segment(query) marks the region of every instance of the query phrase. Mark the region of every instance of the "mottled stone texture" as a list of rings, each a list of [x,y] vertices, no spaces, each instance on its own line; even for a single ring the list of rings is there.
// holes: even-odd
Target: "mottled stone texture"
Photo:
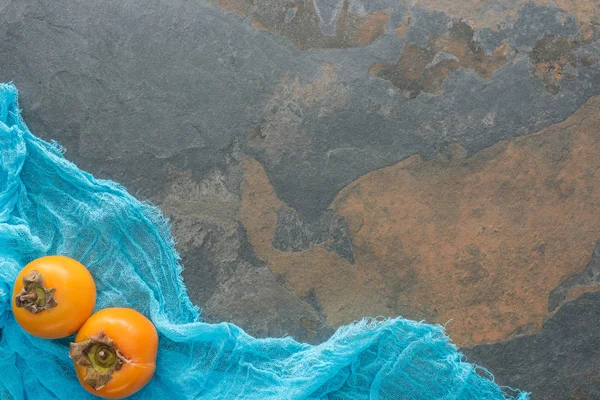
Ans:
[[[598,367],[598,350],[600,346],[600,306],[600,292],[585,294],[562,307],[556,314],[546,321],[541,331],[535,335],[526,336],[501,343],[479,346],[464,350],[467,356],[475,362],[484,363],[495,375],[498,382],[507,382],[522,387],[526,387],[533,392],[532,398],[548,400],[563,399],[586,400],[600,399],[600,375]]]
[[[600,3],[594,0],[479,1],[453,0],[325,0],[103,1],[99,2],[0,0],[0,80],[17,84],[26,121],[37,135],[61,142],[68,158],[98,176],[117,180],[140,198],[156,203],[171,220],[190,295],[209,321],[231,320],[257,336],[291,336],[314,343],[324,340],[337,326],[365,316],[403,316],[446,324],[453,339],[474,359],[495,373],[500,383],[533,391],[533,399],[600,399],[598,314],[600,307],[600,224],[600,131]]]

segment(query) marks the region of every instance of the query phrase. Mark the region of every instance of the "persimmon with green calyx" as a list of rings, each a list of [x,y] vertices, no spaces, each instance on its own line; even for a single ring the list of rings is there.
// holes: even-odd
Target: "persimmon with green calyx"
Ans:
[[[70,356],[74,363],[77,376],[84,389],[97,396],[113,399],[120,399],[131,395],[143,388],[151,379],[156,369],[156,359],[158,348],[158,335],[153,323],[140,313],[130,308],[108,308],[97,312],[89,318],[79,331],[74,342],[70,346]]]
[[[48,339],[54,339],[68,336],[76,332],[92,314],[96,300],[96,287],[92,276],[85,266],[71,258],[63,256],[46,256],[35,260],[26,265],[20,272],[16,279],[13,289],[12,309],[15,319],[24,330],[35,336]]]

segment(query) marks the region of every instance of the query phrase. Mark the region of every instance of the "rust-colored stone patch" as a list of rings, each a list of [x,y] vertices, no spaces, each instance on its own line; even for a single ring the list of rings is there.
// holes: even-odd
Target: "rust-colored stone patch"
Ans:
[[[370,69],[369,74],[388,80],[402,91],[409,98],[414,98],[422,91],[435,94],[441,93],[443,82],[449,74],[459,68],[473,69],[482,79],[489,79],[495,71],[506,62],[506,56],[509,49],[506,44],[500,45],[491,56],[487,56],[480,43],[475,40],[473,28],[463,21],[454,22],[446,34],[433,37],[426,48],[421,47],[414,44],[406,44],[400,57],[396,63],[376,63]]]
[[[561,305],[569,302],[574,300],[585,293],[591,292],[595,292],[600,291],[600,285],[593,285],[589,286],[576,286],[571,289],[568,293]],[[559,305],[560,306],[556,308],[558,309],[561,306]]]
[[[288,105],[291,103],[301,103],[310,106],[316,105],[326,107],[319,110],[320,113],[327,114],[331,112],[328,108],[342,107],[347,101],[348,97],[347,90],[335,70],[335,66],[331,63],[325,63],[319,76],[311,83],[301,84],[298,76],[291,78],[286,76],[273,94],[273,98],[281,101],[283,105]]]
[[[548,2],[550,6],[556,5],[568,13],[574,15],[581,22],[589,22],[597,24],[600,23],[600,0],[537,0],[536,2],[544,3]]]
[[[249,240],[257,256],[266,262],[273,273],[281,279],[288,288],[296,292],[299,297],[312,297],[319,305],[322,313],[327,319],[328,324],[338,326],[363,316],[390,315],[392,310],[387,303],[392,293],[380,283],[385,280],[385,276],[376,268],[357,267],[336,253],[326,250],[324,246],[316,246],[309,251],[297,252],[281,252],[272,247],[271,243],[276,227],[278,210],[287,206],[278,199],[260,163],[253,159],[249,158],[244,161],[245,178],[242,187],[242,205],[240,211],[240,220],[246,229]]]
[[[559,82],[563,77],[572,78],[576,76],[565,72],[565,68],[569,65],[575,68],[576,62],[575,54],[570,53],[572,45],[566,37],[555,38],[553,35],[548,35],[537,42],[532,53],[531,57],[535,63],[534,69],[536,74],[541,77],[547,90],[553,94],[557,94],[560,89]]]
[[[360,30],[357,36],[358,42],[363,45],[366,45],[372,42],[377,38],[383,35],[385,26],[389,20],[389,16],[386,12],[382,11],[375,11],[367,16],[367,21],[361,25],[359,22]]]
[[[354,13],[350,9],[350,0],[344,0],[335,28],[335,34],[331,36],[323,34],[320,27],[320,20],[313,1],[295,0],[288,2],[282,2],[270,0],[210,0],[226,11],[250,18],[252,24],[256,29],[270,31],[284,37],[300,49],[321,48],[340,48],[364,46],[374,41],[384,34],[384,29],[390,16],[384,11],[375,11],[369,14]]]
[[[571,393],[571,398],[575,400],[589,400],[589,398],[586,392],[585,392],[580,388],[575,388]]]
[[[250,136],[249,146],[254,149],[264,151],[272,162],[278,163],[282,161],[282,155],[281,148],[292,149],[299,154],[307,154],[311,149],[311,138],[302,127],[302,113],[309,112],[318,116],[323,116],[342,109],[348,100],[349,95],[345,85],[336,72],[333,63],[324,63],[320,72],[312,82],[301,83],[298,76],[291,77],[287,76],[279,83],[264,107],[262,124],[252,129]]]
[[[410,26],[412,18],[412,14],[409,12],[407,12],[404,17],[403,19],[403,23],[394,30],[395,35],[400,37],[404,36],[404,35]]]
[[[572,40],[567,37],[557,37],[553,35],[547,35],[537,41],[530,56],[534,64],[534,72],[541,78],[545,85],[546,90],[553,94],[557,94],[560,89],[560,81],[564,78],[576,78],[575,74],[567,72],[567,67],[577,67],[577,57],[572,51],[585,44],[591,43],[594,38],[594,29],[589,23],[582,26],[576,39]],[[583,55],[580,62],[583,66],[588,66],[592,65],[596,62],[595,58]]]
[[[347,219],[353,242],[354,265],[319,245],[305,252],[281,253],[271,246],[279,209],[286,206],[277,197],[261,165],[251,158],[244,161],[245,179],[243,184],[240,217],[256,253],[283,282],[300,296],[312,293],[328,323],[334,326],[365,316],[396,315],[444,323],[452,319],[447,327],[455,342],[461,346],[503,340],[516,333],[530,334],[536,331],[548,316],[548,294],[567,278],[583,270],[600,235],[597,218],[600,214],[600,159],[596,156],[600,150],[600,98],[592,98],[566,121],[534,134],[499,143],[469,158],[460,157],[423,160],[416,155],[396,165],[366,174],[342,190],[330,208]]]
[[[486,27],[495,29],[500,24],[504,23],[509,18],[513,20],[517,18],[519,9],[527,3],[533,3],[544,6],[557,7],[574,16],[581,22],[585,22],[600,23],[600,0],[504,0],[500,2],[497,0],[416,0],[412,3],[417,6],[426,8],[430,10],[442,11],[449,16],[459,19],[464,19],[472,26],[476,28],[482,28]]]

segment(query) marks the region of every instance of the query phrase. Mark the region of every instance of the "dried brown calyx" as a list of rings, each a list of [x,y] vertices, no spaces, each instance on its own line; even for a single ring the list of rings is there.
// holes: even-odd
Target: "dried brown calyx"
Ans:
[[[102,332],[100,334],[92,336],[87,340],[77,343],[71,343],[69,356],[78,365],[87,367],[84,381],[95,390],[98,390],[105,386],[112,378],[114,372],[119,370],[123,364],[131,362],[130,360],[126,359],[114,345],[112,339]]]
[[[15,300],[16,307],[24,308],[33,313],[38,313],[44,310],[48,310],[57,306],[57,303],[54,297],[55,289],[51,288],[51,289],[44,287],[44,281],[42,276],[36,269],[23,277],[23,289],[16,295]]]

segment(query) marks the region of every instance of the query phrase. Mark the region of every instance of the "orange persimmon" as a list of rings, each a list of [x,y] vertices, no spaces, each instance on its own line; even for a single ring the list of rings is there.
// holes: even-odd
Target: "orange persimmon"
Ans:
[[[155,371],[158,346],[158,336],[154,325],[144,316],[135,310],[127,308],[108,308],[100,311],[91,316],[81,328],[76,336],[75,343],[71,343],[70,356],[74,362],[77,376],[84,389],[97,396],[113,399],[120,399],[131,395],[138,391],[150,381]]]
[[[23,268],[17,277],[13,287],[12,309],[16,320],[23,329],[32,335],[43,338],[52,339],[68,336],[76,332],[92,314],[96,300],[96,287],[91,274],[82,264],[75,260],[64,256],[47,256],[32,261]]]

